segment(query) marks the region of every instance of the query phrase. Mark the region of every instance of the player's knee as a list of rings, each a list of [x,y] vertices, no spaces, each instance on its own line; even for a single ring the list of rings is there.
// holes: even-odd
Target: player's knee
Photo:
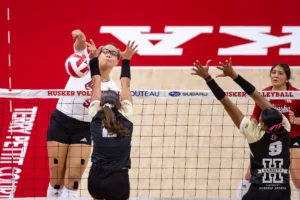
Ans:
[[[75,191],[79,189],[79,179],[69,179],[68,182],[67,188],[70,190],[75,190]]]
[[[294,183],[295,188],[300,189],[300,180],[298,179],[292,179],[293,185]]]
[[[85,159],[81,159],[81,165],[85,165]]]

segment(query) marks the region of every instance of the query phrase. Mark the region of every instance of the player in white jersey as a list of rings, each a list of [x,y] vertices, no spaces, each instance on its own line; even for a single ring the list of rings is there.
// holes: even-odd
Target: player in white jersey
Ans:
[[[48,128],[47,139],[47,144],[49,161],[50,175],[50,181],[47,193],[47,197],[78,197],[77,193],[82,175],[87,165],[91,150],[91,145],[90,120],[87,109],[90,103],[90,99],[85,97],[65,97],[59,99],[58,103],[55,110],[51,115],[50,124]],[[112,90],[119,91],[119,90],[116,84],[110,77],[110,73],[114,67],[118,64],[120,56],[120,52],[117,46],[113,44],[106,44],[98,50],[99,66],[102,76],[101,90]],[[90,72],[82,78],[76,78],[70,77],[65,87],[66,90],[91,90],[91,77]],[[87,44],[85,35],[79,30],[74,30],[72,33],[73,38],[76,39],[74,46],[74,51],[83,54],[88,57]]]

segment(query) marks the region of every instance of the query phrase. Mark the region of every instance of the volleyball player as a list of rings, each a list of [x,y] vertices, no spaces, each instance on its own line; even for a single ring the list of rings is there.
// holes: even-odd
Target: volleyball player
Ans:
[[[300,100],[292,100],[288,99],[271,99],[270,102],[278,110],[289,119],[291,126],[290,136],[291,138],[291,161],[290,170],[291,178],[293,182],[299,193],[300,187],[300,142]],[[262,91],[299,91],[290,84],[291,72],[290,68],[287,64],[281,63],[273,65],[270,71],[271,86],[269,86]],[[249,166],[244,180],[241,181],[236,195],[240,198],[246,193],[250,185],[249,181],[251,176],[250,173],[250,166]],[[261,110],[256,104],[251,117],[254,123],[258,123]]]
[[[233,70],[230,58],[230,61],[218,68],[224,72],[221,76],[229,76],[252,98],[262,111],[259,121],[261,126],[258,125],[244,116],[235,104],[233,104],[223,91],[209,74],[209,60],[206,66],[202,66],[198,61],[196,61],[193,75],[197,75],[203,78],[215,96],[222,104],[234,123],[240,130],[243,135],[247,138],[251,153],[250,159],[251,169],[251,185],[248,192],[244,195],[243,200],[290,200],[291,190],[290,192],[289,175],[289,168],[290,154],[289,150],[290,140],[290,124],[287,118],[272,106],[271,103],[261,96],[254,86],[244,79]]]
[[[133,114],[132,107],[132,99],[130,89],[130,82],[131,78],[130,71],[130,60],[136,51],[137,46],[134,46],[134,42],[127,44],[128,53],[122,53],[122,65],[120,78],[121,82],[121,93],[120,97],[115,91],[107,91],[101,94],[101,81],[102,75],[98,69],[97,65],[98,59],[97,57],[90,61],[91,74],[93,83],[92,96],[92,102],[89,108],[89,113],[92,119],[91,126],[91,133],[94,144],[91,158],[92,164],[88,178],[88,190],[91,196],[95,199],[118,200],[125,200],[129,198],[130,194],[130,187],[128,171],[131,166],[130,158],[131,146],[131,142],[133,127],[132,118]]]
[[[47,134],[47,145],[49,161],[50,177],[50,181],[47,192],[47,197],[78,197],[77,193],[82,175],[87,165],[89,159],[91,148],[90,119],[88,115],[87,109],[90,103],[90,98],[82,97],[63,97],[65,98],[60,98],[54,111],[51,116],[50,123]],[[102,77],[101,89],[106,90],[110,89],[114,90],[118,90],[118,88],[114,81],[110,77],[110,73],[114,66],[118,63],[120,56],[118,52],[118,48],[115,45],[109,44],[102,47],[99,56],[99,64]],[[70,77],[65,87],[66,90],[91,90],[91,80],[90,73],[81,78],[76,78]],[[79,30],[74,30],[72,33],[73,38],[76,39],[74,46],[74,51],[83,54],[88,57],[86,38],[83,32]]]

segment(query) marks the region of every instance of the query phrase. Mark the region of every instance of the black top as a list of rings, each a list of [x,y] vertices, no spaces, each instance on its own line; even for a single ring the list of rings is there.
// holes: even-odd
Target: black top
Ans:
[[[104,169],[112,169],[131,168],[130,151],[131,153],[131,143],[133,128],[133,123],[126,118],[119,112],[116,113],[116,120],[120,122],[123,126],[129,130],[129,136],[117,136],[116,134],[110,135],[108,134],[107,130],[103,127],[102,118],[100,111],[99,111],[92,120],[91,123],[90,129],[94,145],[93,146],[93,150],[91,160],[93,163],[97,163],[98,167]]]
[[[261,185],[272,185],[289,184],[289,176],[290,154],[289,147],[290,141],[289,132],[284,138],[279,138],[266,132],[261,139],[256,142],[249,144],[251,152],[251,178],[250,182]]]

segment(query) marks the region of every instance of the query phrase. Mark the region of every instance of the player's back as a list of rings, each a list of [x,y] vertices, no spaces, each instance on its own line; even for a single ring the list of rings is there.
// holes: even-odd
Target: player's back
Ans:
[[[131,166],[130,158],[131,146],[131,141],[133,129],[133,123],[125,117],[119,112],[116,115],[116,120],[125,128],[129,131],[129,136],[121,136],[114,134],[110,134],[103,126],[101,112],[98,112],[93,119],[90,129],[91,129],[92,138],[94,142],[93,151],[91,158],[92,162],[98,164],[98,167],[105,169],[113,169],[130,168]]]
[[[251,153],[251,178],[250,182],[255,183],[259,185],[280,184],[285,184],[289,183],[289,179],[290,151],[289,153],[290,139],[289,134],[285,134],[285,136],[279,137],[266,132],[259,141],[249,144],[250,149]]]

